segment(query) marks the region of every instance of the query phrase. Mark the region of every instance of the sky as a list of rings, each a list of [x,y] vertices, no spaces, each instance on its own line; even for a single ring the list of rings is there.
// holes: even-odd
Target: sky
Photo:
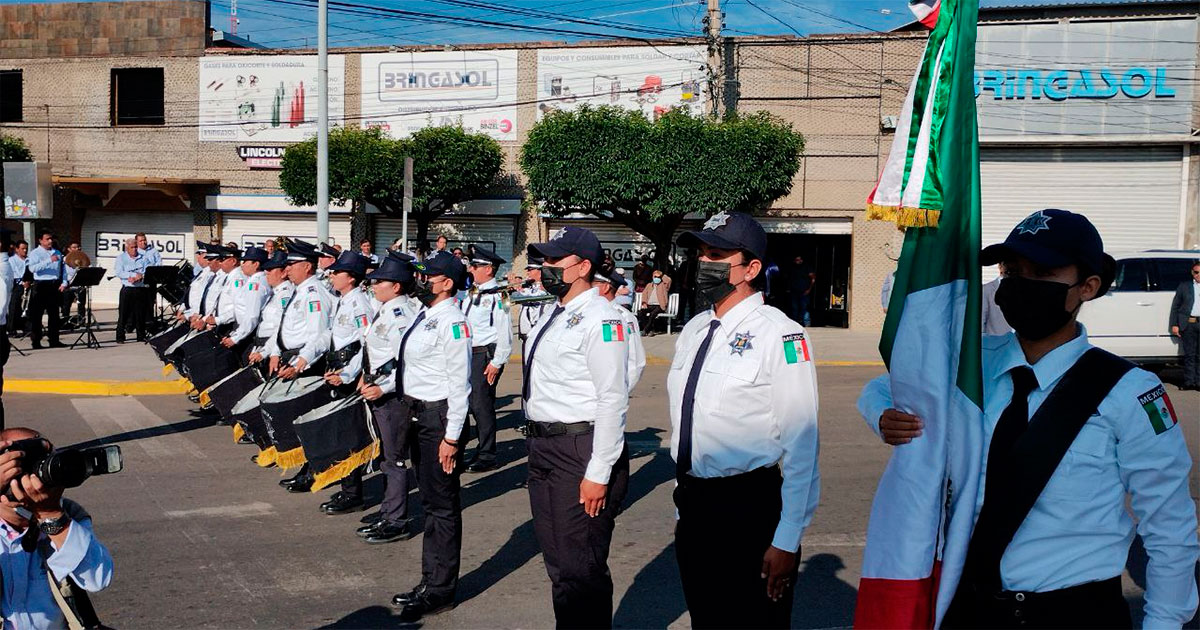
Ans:
[[[518,42],[525,41],[577,41],[607,37],[631,36],[635,38],[702,35],[706,0],[407,0],[331,0],[351,5],[352,15],[330,5],[330,46],[405,45]],[[905,0],[724,0],[721,4],[726,16],[725,35],[783,35],[856,32],[893,29],[912,20]],[[212,27],[229,32],[230,1],[236,1],[239,21],[237,35],[272,48],[315,47],[316,23],[315,0],[212,0]],[[430,24],[413,15],[361,15],[363,6],[415,12],[452,18],[452,24]],[[500,25],[465,24],[457,20],[463,18],[576,32],[533,32],[510,29]],[[606,21],[605,25],[579,24],[564,18]],[[495,10],[497,6],[532,13],[520,16]]]

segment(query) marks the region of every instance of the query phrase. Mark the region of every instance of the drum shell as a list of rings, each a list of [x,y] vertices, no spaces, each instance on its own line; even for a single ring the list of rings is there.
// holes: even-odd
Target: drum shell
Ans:
[[[323,377],[300,377],[290,381],[278,381],[264,390],[261,408],[268,434],[279,452],[285,452],[302,447],[294,427],[294,422],[306,413],[331,401],[335,395],[333,388],[323,381]]]
[[[181,323],[169,329],[150,338],[147,342],[160,360],[166,361],[166,355],[168,350],[177,342],[187,335],[190,328],[187,324]]]
[[[369,419],[365,405],[358,396],[348,399],[338,400],[311,411],[295,421],[294,428],[304,449],[305,456],[313,472],[318,475],[372,444],[373,438],[368,426]]]
[[[217,346],[187,355],[184,360],[184,365],[187,376],[195,389],[202,392],[238,370],[239,362],[236,354],[231,350],[222,346]]]
[[[259,449],[263,450],[272,446],[272,444],[262,412],[260,398],[266,385],[261,384],[249,392],[231,408],[229,420],[238,424]]]
[[[227,420],[232,420],[232,410],[247,394],[256,389],[260,389],[265,381],[255,366],[250,366],[236,371],[210,387],[207,392],[209,398],[221,416]]]
[[[174,364],[185,377],[190,377],[186,371],[189,357],[197,353],[212,349],[218,345],[215,336],[208,331],[203,331],[191,336],[186,336],[182,339],[168,351],[166,358]]]

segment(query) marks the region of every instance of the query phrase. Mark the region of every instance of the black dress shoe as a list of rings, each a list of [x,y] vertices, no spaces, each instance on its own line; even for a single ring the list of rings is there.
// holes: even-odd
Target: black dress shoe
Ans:
[[[496,470],[501,467],[497,462],[480,460],[471,464],[466,468],[466,472],[471,473],[483,473]]]
[[[384,521],[380,520],[375,521],[361,526],[355,530],[356,535],[362,538],[365,538],[373,532]]]
[[[382,512],[377,511],[364,516],[360,519],[360,523],[369,524],[374,524],[380,521],[383,517]]]
[[[244,434],[238,439],[237,444],[242,445],[249,445],[254,444],[253,440],[247,435]]]
[[[455,601],[453,596],[444,596],[434,597],[427,592],[418,596],[404,605],[399,618],[403,622],[414,622],[424,617],[434,615],[455,608]]]
[[[402,607],[422,596],[427,592],[427,585],[422,582],[412,589],[406,592],[395,595],[392,600],[392,605],[396,607]]]
[[[52,348],[66,348],[67,346],[59,341],[53,341],[49,343],[49,347]]]
[[[343,492],[336,492],[331,499],[325,502],[320,505],[320,511],[328,515],[337,515],[364,510],[365,505],[361,497],[354,497]]]
[[[409,526],[408,521],[398,523],[390,521],[382,520],[364,537],[366,542],[370,544],[381,544],[411,539],[415,536],[416,532]]]
[[[314,480],[310,477],[306,477],[296,482],[285,487],[289,493],[309,493]]]

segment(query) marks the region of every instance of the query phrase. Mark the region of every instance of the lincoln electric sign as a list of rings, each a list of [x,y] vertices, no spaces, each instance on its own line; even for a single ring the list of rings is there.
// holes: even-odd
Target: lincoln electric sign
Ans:
[[[1130,67],[1125,69],[1112,68],[1039,70],[1021,69],[989,70],[976,71],[974,79],[975,93],[977,98],[986,93],[996,100],[1037,100],[1062,101],[1070,99],[1112,99],[1120,95],[1131,99],[1154,98],[1175,98],[1176,94],[1165,68]]]

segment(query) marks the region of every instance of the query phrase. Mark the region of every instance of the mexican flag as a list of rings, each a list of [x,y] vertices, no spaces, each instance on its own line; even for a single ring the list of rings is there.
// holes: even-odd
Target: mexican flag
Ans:
[[[933,628],[949,604],[960,575],[973,523],[982,459],[981,283],[978,259],[981,239],[978,140],[973,82],[978,0],[945,0],[913,3],[919,17],[932,15],[936,21],[906,100],[889,158],[868,204],[869,217],[894,221],[907,230],[879,349],[888,367],[894,407],[924,419],[923,436],[893,450],[872,505],[855,619],[855,628]]]

